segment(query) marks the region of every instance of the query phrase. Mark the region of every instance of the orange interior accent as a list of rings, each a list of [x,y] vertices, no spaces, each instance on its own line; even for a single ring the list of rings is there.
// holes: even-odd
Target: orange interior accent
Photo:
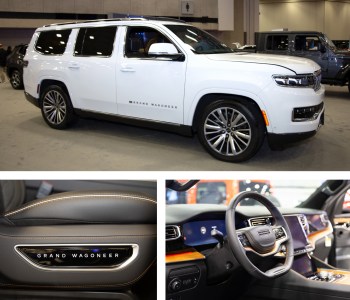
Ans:
[[[269,126],[269,123],[267,115],[265,111],[263,109],[262,112],[266,127],[267,126]]]
[[[332,233],[333,233],[333,228],[331,224],[329,223],[327,227],[325,229],[315,232],[309,234],[308,237],[309,240],[313,247],[315,247],[316,242],[320,239],[327,236],[328,235]]]
[[[340,218],[334,218],[334,222],[335,224],[350,223],[350,218],[338,217]]]
[[[172,263],[189,261],[194,260],[200,260],[205,259],[205,256],[193,249],[193,250],[188,251],[188,250],[185,252],[169,254],[166,255],[166,263]]]

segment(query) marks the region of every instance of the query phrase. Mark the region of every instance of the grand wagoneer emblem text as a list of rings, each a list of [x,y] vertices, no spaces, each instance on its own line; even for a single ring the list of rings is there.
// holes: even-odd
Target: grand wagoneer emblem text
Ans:
[[[41,268],[56,269],[85,269],[108,268],[116,268],[134,259],[138,252],[138,246],[133,244],[128,245],[29,245],[19,245],[15,247],[16,251],[25,259],[36,266]]]

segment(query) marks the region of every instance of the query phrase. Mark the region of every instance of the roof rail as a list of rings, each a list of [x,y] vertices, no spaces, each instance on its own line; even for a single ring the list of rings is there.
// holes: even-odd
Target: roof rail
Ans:
[[[170,21],[174,22],[187,23],[184,21],[179,19],[167,17],[158,17],[150,16],[130,17],[126,17],[128,16],[121,18],[101,19],[90,20],[80,21],[67,22],[50,24],[49,25],[45,25],[42,27],[48,27],[64,25],[81,24],[97,22],[102,22],[121,21],[144,21],[148,20],[153,21]]]

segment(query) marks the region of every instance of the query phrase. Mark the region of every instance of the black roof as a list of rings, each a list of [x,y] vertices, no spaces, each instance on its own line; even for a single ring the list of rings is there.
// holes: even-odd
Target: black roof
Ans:
[[[277,34],[323,34],[322,32],[314,31],[261,31],[263,32],[258,32],[256,33],[260,33]]]

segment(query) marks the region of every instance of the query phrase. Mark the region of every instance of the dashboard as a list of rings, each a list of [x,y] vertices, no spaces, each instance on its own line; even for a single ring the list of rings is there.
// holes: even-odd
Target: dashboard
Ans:
[[[223,206],[217,205],[197,205],[192,206],[182,205],[169,205],[167,208],[167,217],[168,225],[178,225],[181,242],[177,244],[181,245],[180,249],[195,247],[202,247],[209,248],[216,244],[217,240],[213,237],[211,233],[214,229],[221,232],[226,237],[225,215],[227,209]],[[293,208],[289,209],[281,208],[280,209],[287,222],[293,238],[294,246],[294,255],[300,255],[312,251],[315,246],[315,237],[318,238],[317,234],[324,231],[327,227],[331,226],[329,221],[325,212],[316,210]],[[273,224],[273,219],[269,216],[269,212],[263,207],[240,207],[236,213],[236,228],[239,229],[250,226],[260,225]],[[176,247],[171,249],[176,250]]]

